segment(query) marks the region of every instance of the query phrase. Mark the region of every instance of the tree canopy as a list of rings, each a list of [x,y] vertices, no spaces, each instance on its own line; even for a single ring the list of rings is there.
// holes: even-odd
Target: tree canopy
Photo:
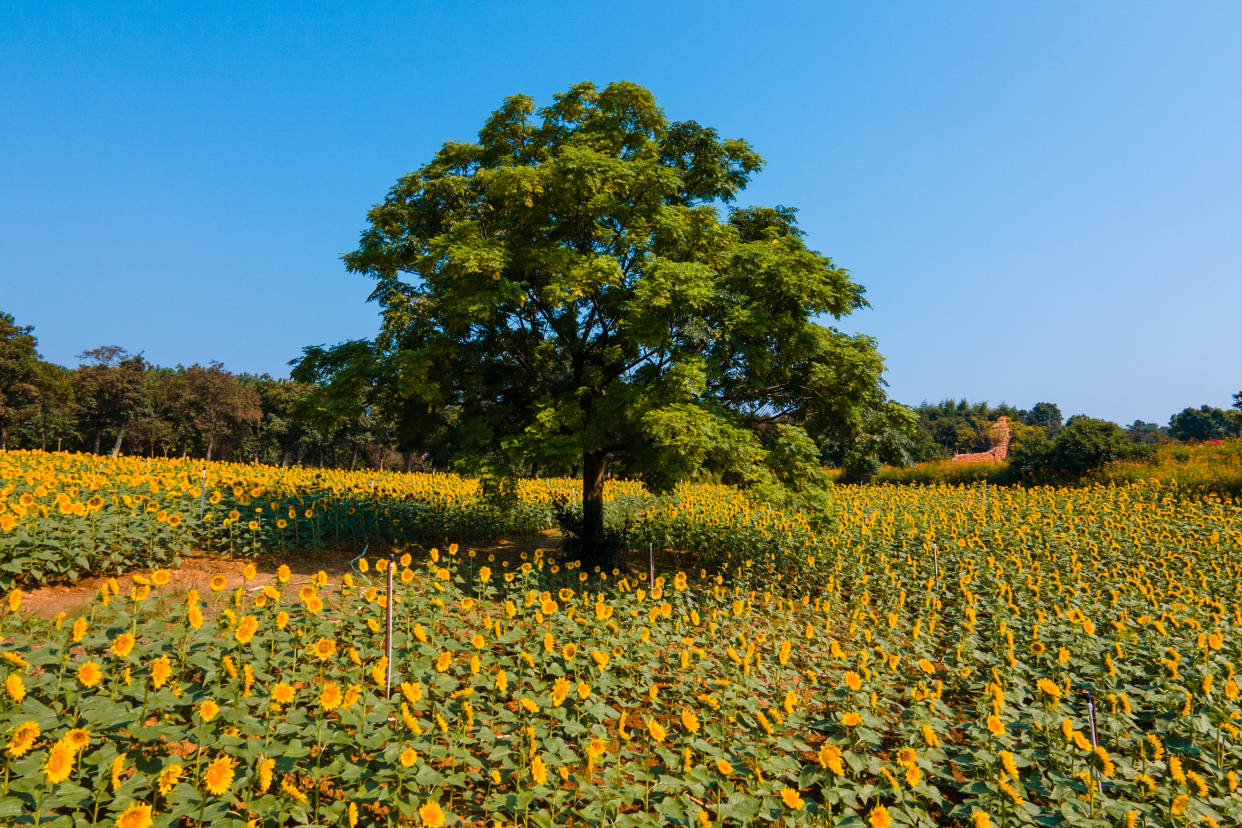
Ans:
[[[857,431],[887,403],[880,388],[883,363],[872,339],[821,325],[816,319],[841,317],[864,305],[863,290],[845,270],[808,246],[791,207],[730,206],[764,162],[750,145],[692,121],[669,121],[648,90],[629,82],[601,88],[583,82],[538,111],[528,96],[511,96],[487,119],[474,142],[445,144],[430,162],[401,178],[370,215],[358,249],[344,257],[350,270],[373,276],[384,322],[372,352],[346,342],[373,374],[378,398],[396,410],[405,441],[445,455],[500,454],[557,469],[581,468],[587,532],[598,526],[605,473],[609,466],[662,487],[681,478],[703,474],[743,485],[798,484],[801,473],[813,474],[824,448]],[[307,349],[311,364],[329,364],[332,350]]]

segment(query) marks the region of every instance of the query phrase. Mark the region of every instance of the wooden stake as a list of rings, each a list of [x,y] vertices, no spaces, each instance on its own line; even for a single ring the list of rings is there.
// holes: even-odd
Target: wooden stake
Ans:
[[[1091,743],[1094,750],[1098,748],[1097,728],[1095,707],[1093,698],[1090,690],[1084,690],[1088,712],[1088,716],[1090,724]],[[1095,778],[1097,789],[1100,793],[1103,793],[1103,787],[1098,770],[1093,767],[1092,771]]]
[[[386,628],[385,651],[385,699],[391,699],[392,671],[392,644],[393,622],[393,584],[394,562],[389,561],[387,567],[386,592]]]
[[[649,563],[650,585],[650,589],[653,593],[655,589],[654,555],[652,543],[649,542]]]

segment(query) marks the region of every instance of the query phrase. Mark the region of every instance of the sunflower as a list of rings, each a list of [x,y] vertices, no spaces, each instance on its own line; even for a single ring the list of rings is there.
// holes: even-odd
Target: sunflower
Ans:
[[[67,779],[73,769],[76,753],[71,747],[62,743],[56,743],[49,752],[42,769],[46,780],[50,784],[57,784]]]
[[[861,722],[861,717],[856,711],[848,711],[842,715],[841,720],[843,725],[847,727],[857,727]]]
[[[219,706],[213,699],[207,699],[200,704],[199,709],[199,713],[200,719],[204,722],[209,722],[216,717],[219,712]]]
[[[217,796],[224,795],[231,787],[234,777],[233,760],[226,756],[222,755],[212,761],[204,771],[203,782],[208,792]]]
[[[271,785],[275,763],[275,759],[271,758],[265,758],[260,761],[258,773],[257,788],[259,793],[265,793]]]
[[[16,673],[10,673],[7,677],[5,683],[6,692],[12,701],[20,704],[24,699],[26,695],[26,691],[24,683],[21,676]]]
[[[531,760],[531,770],[532,780],[537,784],[542,785],[546,784],[548,779],[546,766],[541,756],[537,755]]]
[[[114,639],[110,649],[114,654],[122,658],[128,657],[133,648],[136,641],[132,633],[125,632],[120,634]]]
[[[820,748],[817,755],[817,760],[822,767],[830,771],[837,776],[845,776],[845,771],[843,761],[843,754],[839,747],[829,742],[825,742]]]
[[[88,661],[78,668],[77,673],[78,681],[85,687],[90,688],[96,685],[102,677],[102,671],[99,664],[93,661]]]
[[[236,639],[239,643],[244,645],[249,643],[253,638],[259,627],[259,621],[253,616],[247,615],[240,620],[234,634]]]
[[[418,809],[419,816],[423,823],[428,828],[440,828],[444,825],[445,819],[445,815],[443,810],[437,802],[429,800]]]
[[[160,795],[166,796],[171,790],[180,780],[184,770],[182,765],[178,763],[172,763],[164,768],[159,774],[157,778],[157,784]]]
[[[116,821],[117,828],[149,828],[153,825],[152,812],[151,806],[139,803],[131,803],[118,817]]]
[[[326,711],[331,712],[340,706],[343,699],[343,695],[340,686],[335,682],[330,682],[325,683],[321,691],[319,702],[320,706]]]
[[[74,728],[67,732],[61,739],[59,743],[64,744],[72,749],[74,753],[79,753],[89,745],[90,739],[90,734],[88,730],[84,728]]]
[[[799,810],[806,804],[800,796],[798,791],[789,787],[784,787],[780,792],[780,796],[785,806],[791,810]]]
[[[27,721],[17,726],[13,731],[8,743],[6,751],[11,758],[19,758],[28,752],[38,738],[41,732],[39,725],[34,721]]]
[[[337,643],[333,640],[321,636],[312,646],[312,652],[319,660],[324,660],[334,655],[337,649]]]
[[[152,583],[158,586],[163,586],[168,584],[171,580],[171,573],[165,569],[157,569],[151,573],[150,579]]]
[[[217,574],[210,579],[210,588],[213,592],[217,592],[221,591],[227,587],[227,578],[221,574]]]
[[[271,697],[276,703],[289,705],[294,699],[295,695],[294,689],[287,683],[280,682],[273,686]]]
[[[122,774],[124,770],[127,753],[121,753],[112,760],[110,768],[110,780],[112,791],[118,790],[122,783]]]

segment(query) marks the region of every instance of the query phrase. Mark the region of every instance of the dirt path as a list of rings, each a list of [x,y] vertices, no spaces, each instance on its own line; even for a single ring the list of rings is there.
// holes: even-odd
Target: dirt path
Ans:
[[[177,596],[196,588],[205,596],[209,593],[212,579],[219,574],[225,577],[225,589],[230,591],[240,586],[260,587],[276,580],[277,569],[283,562],[293,571],[289,582],[296,586],[307,582],[320,571],[327,573],[330,583],[335,583],[350,567],[350,559],[360,551],[343,551],[335,550],[292,554],[284,558],[269,554],[256,559],[224,557],[207,553],[197,553],[183,557],[178,568],[170,568],[171,583],[160,590],[163,596]],[[107,577],[90,577],[74,584],[49,586],[23,591],[22,611],[45,618],[53,618],[63,611],[69,617],[85,613],[87,606],[97,595]],[[529,559],[537,548],[553,553],[560,548],[561,534],[554,530],[548,530],[537,534],[509,537],[490,542],[461,545],[461,552],[475,551],[477,556],[494,555],[497,562],[507,561],[514,567],[522,560],[523,552]],[[122,595],[127,595],[134,583],[132,574],[149,572],[148,568],[135,570],[115,576]],[[248,583],[243,576],[243,568],[252,561],[256,566],[257,576]],[[369,551],[368,556],[371,560],[393,553],[390,549]],[[419,558],[425,550],[420,546],[407,550]]]

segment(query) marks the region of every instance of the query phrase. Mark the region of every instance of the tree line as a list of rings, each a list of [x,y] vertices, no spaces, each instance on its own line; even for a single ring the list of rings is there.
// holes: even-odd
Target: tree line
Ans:
[[[368,342],[349,343],[329,349],[309,346],[288,377],[229,372],[219,362],[162,368],[118,346],[103,346],[84,351],[73,369],[42,359],[32,327],[18,325],[12,315],[0,311],[0,448],[30,448],[157,456],[188,456],[239,462],[348,468],[446,468],[486,472],[493,459],[480,449],[470,458],[433,452],[433,441],[403,440],[393,416],[368,401],[375,391],[374,379],[363,367],[374,357]],[[1055,442],[1066,423],[1058,404],[1040,401],[1028,409],[961,400],[922,403],[910,409],[888,401],[882,424],[850,444],[842,440],[821,452],[821,460],[830,465],[926,462],[990,448],[992,424],[1002,416],[1008,417],[1018,464],[1072,464],[1082,455],[1083,433],[1092,432],[1091,446],[1108,445],[1108,458],[1126,454],[1130,447],[1242,437],[1242,391],[1237,392],[1231,410],[1210,406],[1188,407],[1173,415],[1166,426],[1137,420],[1124,427],[1079,415],[1077,429]],[[575,471],[531,466],[524,473]],[[1048,453],[1056,442],[1065,458]],[[856,471],[856,477],[867,477],[866,468]]]
[[[918,438],[913,450],[914,459],[918,461],[946,459],[955,454],[985,451],[991,446],[991,426],[1002,416],[1009,418],[1013,440],[1019,442],[1035,431],[1053,440],[1066,423],[1058,404],[1040,401],[1028,410],[1005,404],[992,406],[985,402],[972,403],[962,399],[920,404],[914,410],[918,420]],[[1207,405],[1186,408],[1172,416],[1167,426],[1137,420],[1123,427],[1112,423],[1117,439],[1136,445],[1158,445],[1176,441],[1201,441],[1242,437],[1242,390],[1233,396],[1234,408],[1224,409]]]
[[[274,378],[267,374],[231,373],[220,362],[163,368],[115,344],[84,350],[77,366],[70,368],[42,359],[32,325],[19,325],[11,314],[0,312],[0,450],[19,448],[153,456],[189,456],[226,461],[350,468],[412,467],[421,459],[398,449],[391,424],[364,406],[326,405],[313,382],[298,377]]]

